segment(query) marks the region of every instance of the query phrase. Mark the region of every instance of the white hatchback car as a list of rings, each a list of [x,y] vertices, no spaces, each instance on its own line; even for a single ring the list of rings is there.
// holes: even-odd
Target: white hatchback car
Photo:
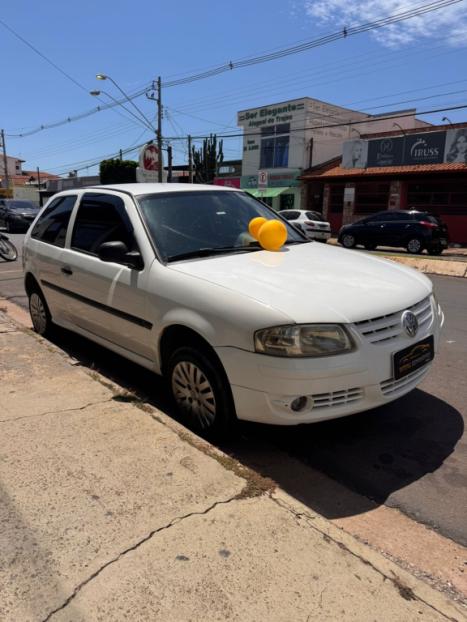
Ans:
[[[26,235],[24,245],[25,284],[35,331],[44,335],[54,323],[78,333],[167,378],[175,401],[187,422],[202,432],[225,433],[236,418],[275,424],[309,423],[348,415],[388,403],[412,390],[426,375],[436,350],[443,314],[434,297],[430,279],[411,269],[379,258],[313,243],[286,223],[289,238],[279,252],[264,251],[247,233],[250,220],[257,215],[272,219],[279,215],[249,195],[231,188],[178,184],[130,184],[98,187],[59,193],[48,202]]]
[[[330,223],[324,220],[322,216],[318,212],[307,210],[282,210],[280,213],[285,219],[297,227],[310,239],[314,239],[326,243],[331,236],[331,232]]]

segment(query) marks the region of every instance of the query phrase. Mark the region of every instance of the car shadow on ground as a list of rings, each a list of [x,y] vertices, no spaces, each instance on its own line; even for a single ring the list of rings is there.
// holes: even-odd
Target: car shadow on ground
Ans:
[[[385,502],[391,494],[416,482],[428,474],[437,471],[452,453],[463,433],[464,426],[461,414],[446,402],[422,390],[416,389],[403,398],[379,408],[349,417],[308,425],[281,427],[240,422],[237,437],[232,441],[218,445],[223,451],[266,478],[270,478],[289,494],[327,518],[336,518],[361,514]],[[62,329],[57,329],[53,339],[54,343],[85,367],[99,371],[103,375],[180,422],[172,404],[165,381],[151,372],[81,337]]]

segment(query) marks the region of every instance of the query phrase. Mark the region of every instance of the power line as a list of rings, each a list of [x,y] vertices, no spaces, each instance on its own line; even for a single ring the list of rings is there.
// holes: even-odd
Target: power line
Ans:
[[[166,88],[181,85],[215,76],[225,72],[274,60],[295,54],[327,44],[337,40],[400,22],[462,2],[464,0],[438,0],[428,4],[363,24],[346,28],[341,31],[327,35],[315,40],[309,41],[273,52],[254,57],[247,57],[242,60],[228,63],[212,69],[177,80],[163,82],[162,86]],[[106,104],[80,114],[53,123],[43,124],[31,130],[17,134],[6,134],[10,138],[16,138],[29,136],[45,130],[61,126],[71,122],[77,121],[104,110],[113,108],[117,105],[121,105],[125,100],[116,100],[116,103]],[[130,101],[144,94],[148,90],[147,86],[129,95]],[[54,66],[56,65],[48,59],[28,42],[12,31],[17,36]],[[85,88],[56,66],[57,69],[66,75],[81,88]],[[6,27],[11,30],[5,23],[1,22]]]
[[[355,26],[351,26],[319,38],[263,55],[227,63],[203,72],[161,84],[165,88],[182,85],[212,77],[232,70],[272,61],[309,50],[351,36],[397,23],[444,8],[463,1],[464,0],[440,0],[396,14]]]
[[[88,91],[85,86],[76,80],[69,74],[49,58],[23,37],[1,19],[0,20],[0,24],[7,30],[23,43],[31,49],[44,60],[53,67],[60,73],[79,88],[87,93]]]

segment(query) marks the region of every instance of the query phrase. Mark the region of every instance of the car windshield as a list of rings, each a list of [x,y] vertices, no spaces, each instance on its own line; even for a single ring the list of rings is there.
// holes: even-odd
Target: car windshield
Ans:
[[[8,209],[15,211],[33,210],[38,211],[38,208],[33,204],[27,201],[15,200],[11,201],[10,200],[7,204]]]
[[[191,256],[215,254],[219,252],[236,252],[260,250],[259,244],[248,232],[248,224],[254,217],[263,217],[267,219],[280,218],[275,212],[246,193],[225,191],[194,191],[159,193],[138,197],[138,202],[152,238],[164,260],[169,261]],[[291,226],[284,222],[288,232],[287,243],[308,243],[306,239]]]

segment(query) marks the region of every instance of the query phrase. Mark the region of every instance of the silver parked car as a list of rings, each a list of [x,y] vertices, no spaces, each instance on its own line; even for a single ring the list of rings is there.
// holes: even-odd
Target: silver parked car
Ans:
[[[325,221],[321,214],[315,211],[305,210],[294,210],[282,210],[280,213],[283,217],[301,230],[308,238],[320,241],[326,243],[331,235],[331,231],[329,222]]]

